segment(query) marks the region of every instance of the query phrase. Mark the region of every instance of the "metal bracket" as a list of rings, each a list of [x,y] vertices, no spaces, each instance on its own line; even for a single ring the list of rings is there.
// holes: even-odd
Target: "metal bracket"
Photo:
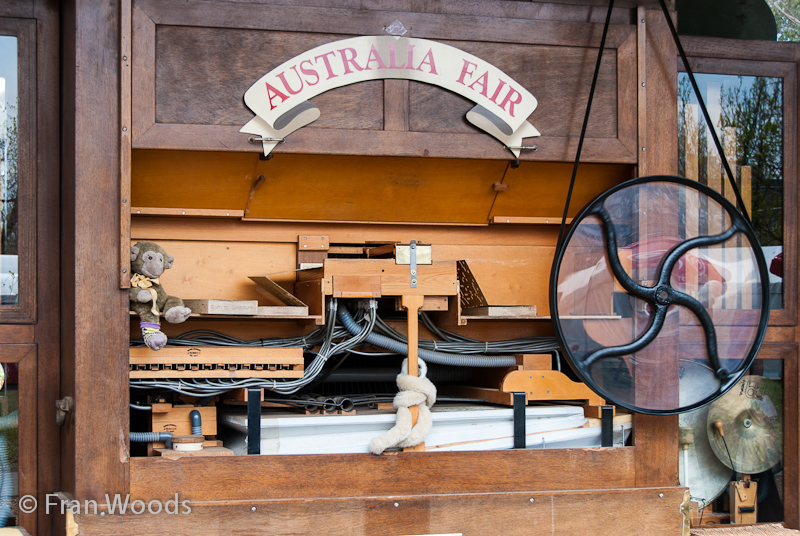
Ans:
[[[74,400],[71,396],[67,396],[63,398],[56,401],[56,424],[59,426],[63,426],[65,423],[67,413],[71,412],[74,408]]]
[[[513,423],[514,441],[513,448],[517,449],[522,448],[522,449],[526,448],[526,407],[527,403],[526,394],[523,392],[513,392]]]
[[[248,398],[247,405],[247,455],[260,455],[260,431],[261,409],[261,388],[247,388],[247,394]]]
[[[247,141],[251,144],[257,142],[271,142],[284,143],[286,139],[282,138],[275,138],[261,137],[249,136]]]
[[[537,145],[534,145],[530,146],[504,146],[505,149],[510,151],[513,150],[530,150],[534,151],[538,150],[538,146]]]
[[[417,288],[417,263],[416,246],[417,244],[415,240],[412,240],[410,244],[410,288]]]

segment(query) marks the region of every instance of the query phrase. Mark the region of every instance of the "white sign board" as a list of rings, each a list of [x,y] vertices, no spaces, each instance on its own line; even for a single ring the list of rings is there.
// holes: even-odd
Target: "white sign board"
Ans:
[[[466,115],[468,121],[500,140],[518,157],[523,138],[540,135],[527,119],[537,106],[537,99],[517,82],[497,68],[483,60],[454,47],[429,40],[388,36],[363,36],[327,43],[290,59],[260,78],[244,95],[245,104],[257,115],[239,131],[265,138],[280,139],[317,119],[321,112],[307,100],[331,89],[363,81],[381,79],[407,79],[439,86],[463,96],[476,104]],[[264,153],[269,153],[278,141],[263,141]]]

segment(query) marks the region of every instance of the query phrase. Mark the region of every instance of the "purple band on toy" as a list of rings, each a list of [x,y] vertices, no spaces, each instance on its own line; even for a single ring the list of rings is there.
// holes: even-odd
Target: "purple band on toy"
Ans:
[[[152,328],[159,329],[160,327],[160,323],[140,322],[140,328]]]

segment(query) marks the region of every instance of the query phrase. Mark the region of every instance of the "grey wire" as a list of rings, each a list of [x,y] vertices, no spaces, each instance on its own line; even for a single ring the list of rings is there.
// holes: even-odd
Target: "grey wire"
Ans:
[[[336,313],[340,302],[334,298],[329,302],[328,323],[308,335],[299,337],[243,340],[227,335],[208,330],[194,330],[170,339],[170,344],[178,346],[251,346],[274,347],[303,347],[313,358],[306,368],[302,378],[287,380],[249,378],[245,379],[148,379],[130,380],[131,388],[145,390],[169,390],[182,394],[199,397],[217,396],[236,388],[261,388],[280,394],[288,395],[298,392],[317,378],[327,362],[332,356],[347,352],[371,357],[397,355],[390,352],[365,352],[354,349],[362,344],[371,332],[376,331],[405,344],[408,338],[390,326],[377,315],[377,300],[359,301],[359,306],[353,317],[362,330],[352,337],[347,330],[336,325]],[[558,343],[554,337],[537,337],[521,338],[503,341],[478,341],[461,336],[436,326],[427,314],[421,313],[419,318],[428,329],[443,341],[419,339],[418,347],[447,353],[467,354],[555,353],[558,370],[561,369]],[[135,344],[144,344],[142,340],[131,340]],[[145,409],[144,405],[138,407],[131,405],[137,409]]]

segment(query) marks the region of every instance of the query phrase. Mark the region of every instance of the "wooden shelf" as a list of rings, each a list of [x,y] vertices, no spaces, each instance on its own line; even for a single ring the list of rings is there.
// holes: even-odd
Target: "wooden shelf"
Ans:
[[[152,207],[131,207],[131,213],[133,216],[138,215],[161,216],[174,216],[178,217],[182,216],[193,217],[216,218],[225,218],[244,219],[244,210],[214,209],[202,209],[180,208]]]

